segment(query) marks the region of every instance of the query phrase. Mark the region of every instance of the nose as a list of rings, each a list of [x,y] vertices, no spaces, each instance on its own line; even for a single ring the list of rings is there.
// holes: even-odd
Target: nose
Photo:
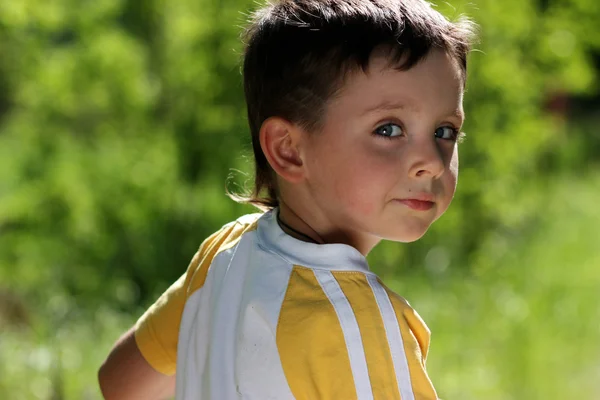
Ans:
[[[440,177],[444,173],[446,168],[445,163],[444,152],[442,148],[443,144],[440,144],[434,137],[421,140],[415,141],[410,152],[412,156],[409,171],[410,176],[420,178],[426,177],[435,179]]]

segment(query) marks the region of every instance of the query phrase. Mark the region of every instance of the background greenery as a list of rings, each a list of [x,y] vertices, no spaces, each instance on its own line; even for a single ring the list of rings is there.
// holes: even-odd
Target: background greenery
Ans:
[[[253,209],[235,204],[224,195],[225,183],[233,168],[248,172],[249,137],[246,125],[239,66],[241,47],[238,37],[246,13],[257,5],[251,0],[0,0],[0,399],[99,399],[96,371],[116,339],[167,286],[182,273],[199,243],[222,224]],[[369,256],[373,269],[417,308],[433,330],[429,370],[442,399],[600,399],[600,212],[597,204],[600,197],[600,3],[596,0],[454,0],[438,6],[449,18],[466,13],[481,25],[481,41],[470,58],[470,78],[466,97],[467,139],[461,146],[461,176],[457,196],[450,210],[421,241],[408,245],[383,243]],[[237,173],[233,181],[243,186],[244,176]]]

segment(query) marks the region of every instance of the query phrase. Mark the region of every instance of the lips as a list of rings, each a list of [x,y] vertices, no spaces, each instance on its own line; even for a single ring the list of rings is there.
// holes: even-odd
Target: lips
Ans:
[[[421,211],[426,211],[432,209],[435,204],[433,201],[416,199],[401,199],[397,201],[414,210]]]

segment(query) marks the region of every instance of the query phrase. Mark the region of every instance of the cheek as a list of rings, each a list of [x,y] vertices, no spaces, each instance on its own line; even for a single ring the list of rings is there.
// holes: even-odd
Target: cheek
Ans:
[[[445,180],[446,187],[449,192],[453,195],[456,189],[458,177],[459,169],[459,163],[458,152],[456,148],[455,148],[450,159],[448,170],[448,173]]]
[[[371,214],[377,210],[388,189],[392,186],[396,180],[398,171],[394,167],[393,163],[386,163],[379,157],[372,157],[365,153],[355,152],[352,157],[345,159],[336,166],[337,170],[335,186],[335,196],[339,199],[343,199],[344,203],[354,211],[363,215]]]
[[[458,150],[455,146],[455,149],[450,160],[449,171],[451,176],[453,177],[455,183],[455,185],[457,180],[459,171],[459,161]]]
[[[329,203],[350,210],[355,213],[370,214],[377,210],[377,204],[385,193],[396,180],[398,172],[397,159],[386,153],[382,154],[364,143],[347,141],[333,140],[330,136],[321,138],[321,142],[312,146],[310,172],[312,184],[319,188],[320,196]]]
[[[458,174],[458,154],[455,147],[455,150],[450,158],[447,171],[444,175],[441,181],[443,188],[443,199],[440,203],[440,206],[437,211],[436,220],[447,210],[451,203],[455,193],[457,184]]]

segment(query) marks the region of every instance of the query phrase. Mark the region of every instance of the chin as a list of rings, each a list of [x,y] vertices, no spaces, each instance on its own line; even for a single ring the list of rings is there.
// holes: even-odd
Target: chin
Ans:
[[[384,236],[384,239],[396,242],[405,243],[409,243],[414,242],[418,240],[424,236],[428,229],[414,229],[409,231],[406,230],[401,232],[395,232],[390,235]]]

